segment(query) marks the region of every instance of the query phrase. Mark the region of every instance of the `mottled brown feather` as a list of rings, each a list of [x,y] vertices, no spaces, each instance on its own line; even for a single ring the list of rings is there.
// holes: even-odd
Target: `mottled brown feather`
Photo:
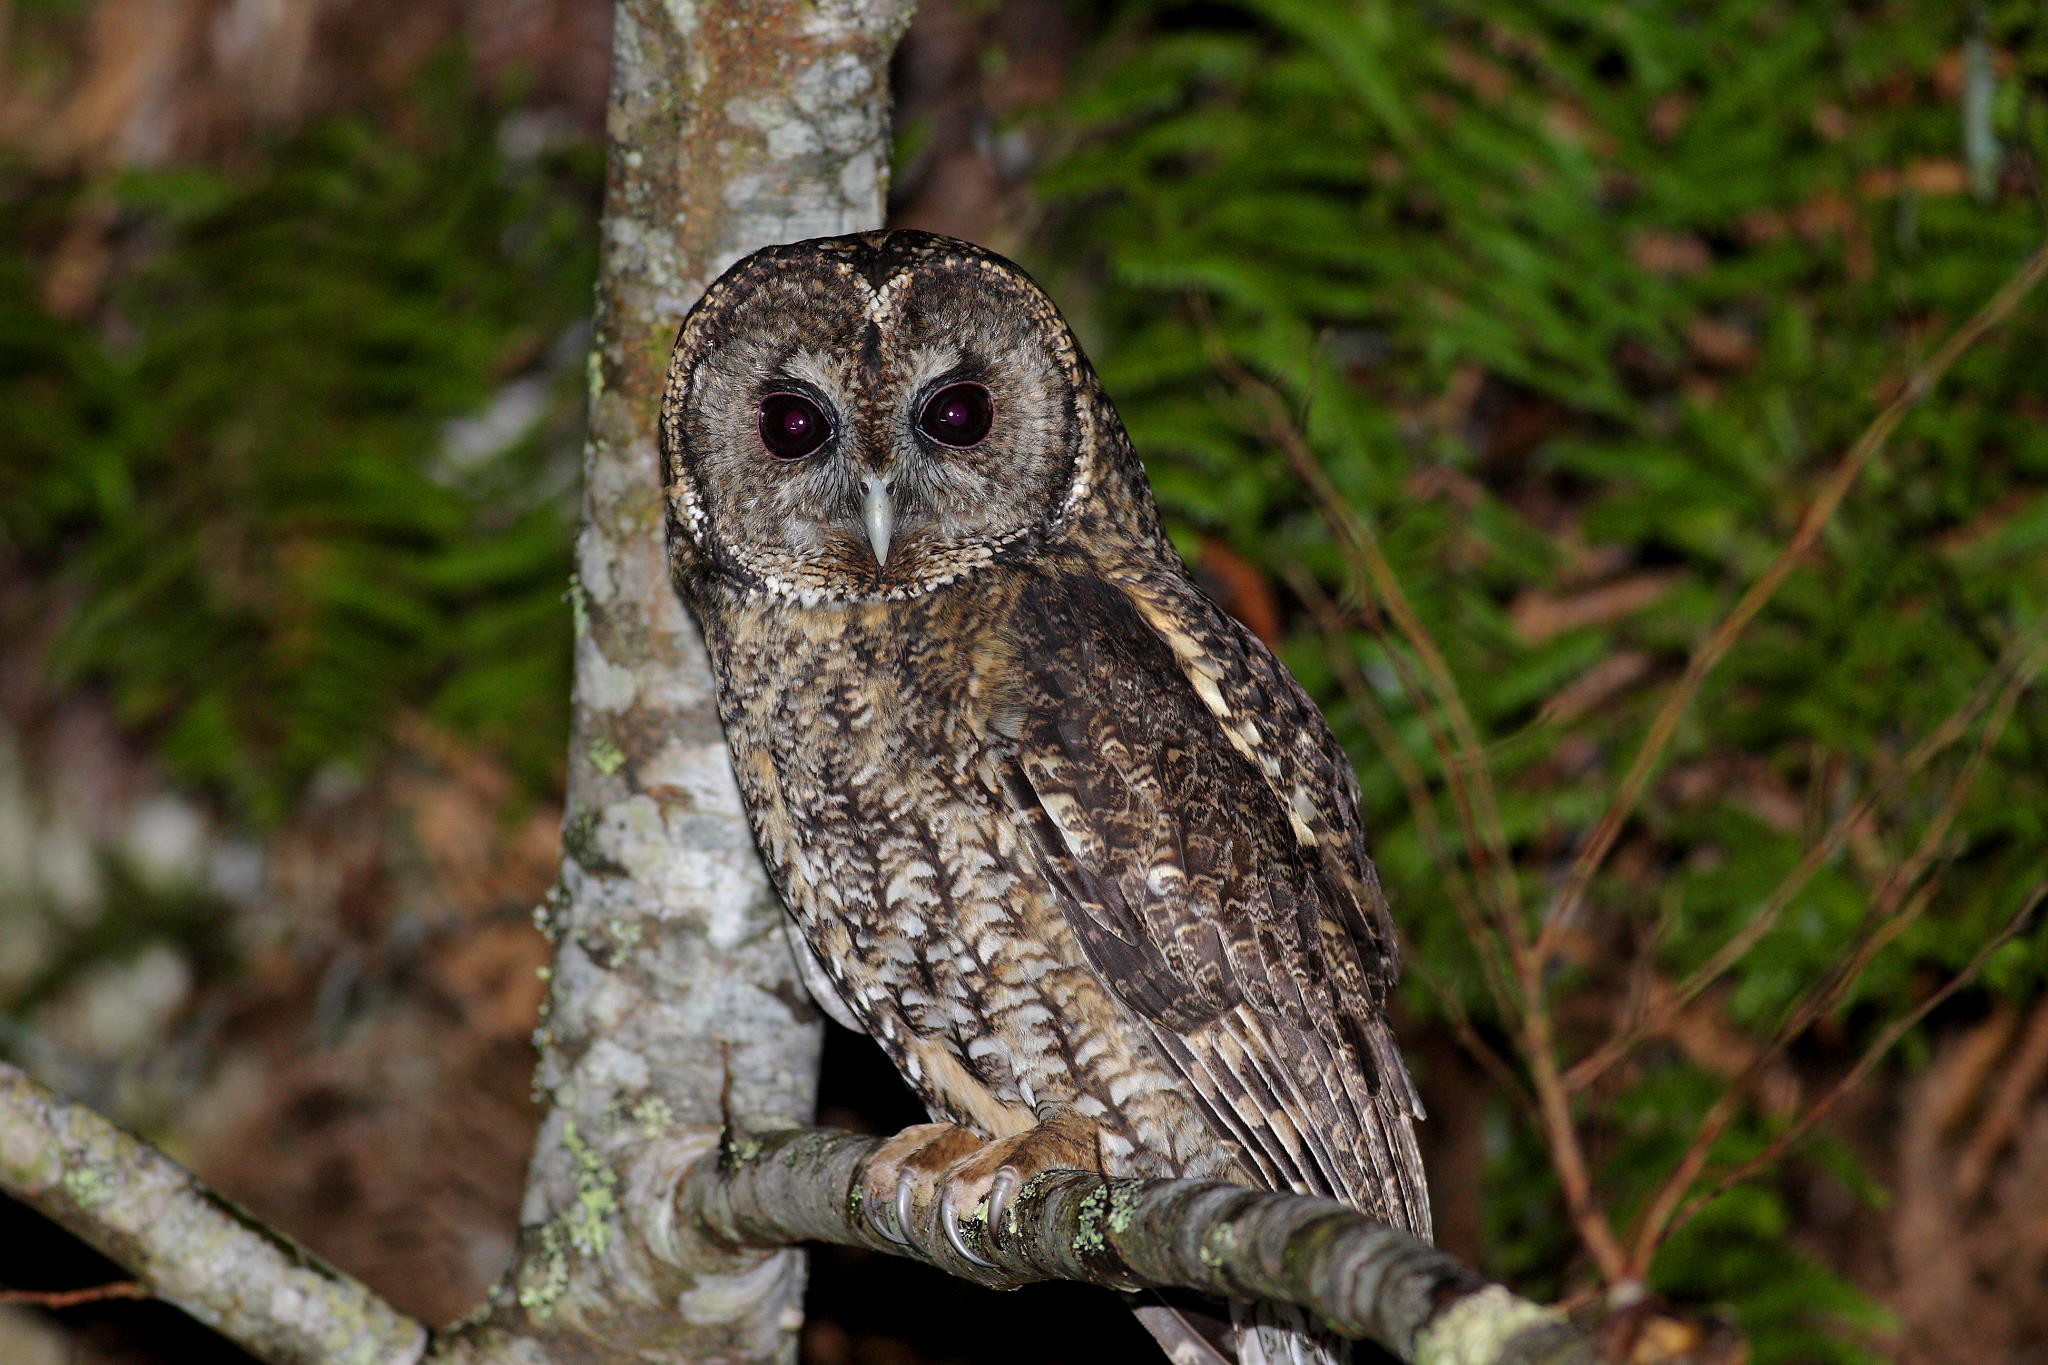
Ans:
[[[1395,966],[1378,886],[1366,878],[1361,834],[1322,809],[1334,796],[1326,772],[1346,762],[1318,715],[1255,636],[1198,596],[1166,601],[1196,609],[1176,617],[1176,626],[1270,715],[1284,705],[1322,733],[1313,755],[1322,771],[1313,846],[1293,833],[1283,792],[1301,765],[1292,753],[1280,759],[1277,778],[1227,742],[1171,649],[1122,588],[1098,576],[1040,577],[1020,595],[1014,617],[1023,719],[1004,789],[1024,816],[1036,851],[1067,894],[1066,910],[1090,962],[1121,998],[1155,1025],[1155,1041],[1217,1125],[1243,1143],[1247,1130],[1224,1116],[1245,1107],[1294,1119],[1285,1136],[1270,1122],[1249,1129],[1250,1145],[1288,1182],[1427,1233],[1427,1201],[1411,1129],[1415,1103],[1403,1069],[1387,1074],[1380,998]],[[1245,1067],[1209,1055],[1224,1036],[1234,1040]]]

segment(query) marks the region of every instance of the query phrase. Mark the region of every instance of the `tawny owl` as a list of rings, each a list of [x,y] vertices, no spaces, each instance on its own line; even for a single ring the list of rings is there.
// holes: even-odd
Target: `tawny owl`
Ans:
[[[674,577],[706,632],[737,778],[810,986],[831,1016],[876,1038],[938,1121],[894,1141],[878,1181],[939,1178],[946,1235],[977,1260],[962,1215],[986,1207],[971,1236],[999,1238],[1005,1201],[1036,1170],[1080,1166],[1114,1175],[1210,1177],[1327,1195],[1426,1236],[1430,1217],[1412,1125],[1420,1109],[1382,1012],[1397,960],[1385,903],[1365,850],[1349,763],[1310,700],[1264,645],[1199,591],[1164,534],[1141,466],[1075,339],[1045,294],[1015,264],[963,242],[903,230],[805,242],[755,253],[715,282],[682,325],[660,419]],[[1300,1319],[1237,1305],[1241,1361],[1334,1359],[1339,1345],[1295,1329]],[[1193,1347],[1181,1320],[1156,1312],[1146,1322],[1170,1346]]]

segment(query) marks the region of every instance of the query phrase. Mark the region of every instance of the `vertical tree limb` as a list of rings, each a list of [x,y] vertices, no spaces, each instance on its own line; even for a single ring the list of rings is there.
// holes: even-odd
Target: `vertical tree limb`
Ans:
[[[543,916],[557,948],[536,1084],[547,1109],[530,1175],[519,1259],[487,1322],[470,1333],[578,1337],[578,1359],[768,1360],[792,1356],[803,1272],[797,1253],[714,1255],[643,1198],[708,1146],[727,1115],[764,1127],[804,1122],[813,1108],[819,1023],[794,969],[728,765],[703,647],[670,588],[663,543],[655,420],[668,350],[683,315],[707,283],[738,257],[770,243],[881,226],[888,151],[888,60],[915,7],[911,0],[768,0],[750,4],[620,0],[616,9],[602,249],[590,391],[583,525],[577,549],[575,690],[561,881]]]

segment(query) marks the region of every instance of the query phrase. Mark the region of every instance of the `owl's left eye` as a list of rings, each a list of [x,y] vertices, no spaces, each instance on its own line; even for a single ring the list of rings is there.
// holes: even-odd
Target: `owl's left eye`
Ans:
[[[963,382],[950,385],[938,391],[926,402],[918,421],[919,428],[926,436],[943,445],[958,449],[970,448],[980,443],[990,431],[994,413],[993,400],[988,390],[978,383]]]
[[[780,459],[795,460],[812,454],[822,446],[830,435],[830,420],[818,404],[805,395],[784,392],[767,395],[760,404],[759,434],[769,452]]]

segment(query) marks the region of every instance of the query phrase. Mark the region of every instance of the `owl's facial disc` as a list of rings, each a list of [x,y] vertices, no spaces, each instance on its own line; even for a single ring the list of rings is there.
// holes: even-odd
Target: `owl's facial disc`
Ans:
[[[866,600],[913,595],[956,580],[1051,527],[1067,507],[1076,479],[1084,405],[1073,341],[1045,296],[1016,269],[960,242],[899,233],[800,244],[750,257],[715,286],[685,326],[664,410],[664,434],[677,522],[710,566],[768,591],[814,599]]]

